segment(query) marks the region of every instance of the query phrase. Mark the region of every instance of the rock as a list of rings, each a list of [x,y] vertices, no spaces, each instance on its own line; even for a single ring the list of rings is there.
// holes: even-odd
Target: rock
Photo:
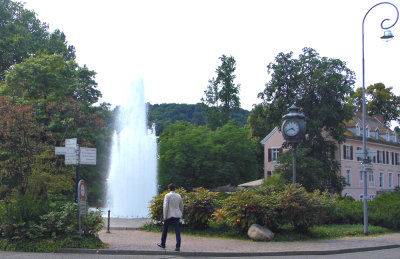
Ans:
[[[274,233],[267,228],[264,227],[257,224],[252,224],[248,231],[248,236],[253,240],[259,241],[272,240],[274,236]]]

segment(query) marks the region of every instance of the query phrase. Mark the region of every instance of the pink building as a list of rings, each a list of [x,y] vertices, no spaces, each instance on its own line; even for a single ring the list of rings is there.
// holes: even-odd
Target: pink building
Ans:
[[[397,136],[397,134],[384,125],[379,117],[367,117],[366,124],[367,148],[371,154],[372,166],[372,170],[368,170],[367,174],[368,180],[368,198],[372,199],[380,192],[391,192],[396,186],[400,186],[400,145]],[[363,134],[361,113],[352,120],[346,123],[347,130],[345,133],[346,137],[346,141],[338,146],[335,157],[340,162],[340,173],[346,180],[347,184],[343,190],[342,195],[352,196],[355,199],[362,200],[364,191],[363,178],[361,171],[361,163],[362,159],[358,153],[362,153],[362,134]],[[264,147],[264,175],[267,181],[269,177],[273,174],[279,155],[282,151],[282,144],[284,141],[282,134],[276,126],[261,142]]]

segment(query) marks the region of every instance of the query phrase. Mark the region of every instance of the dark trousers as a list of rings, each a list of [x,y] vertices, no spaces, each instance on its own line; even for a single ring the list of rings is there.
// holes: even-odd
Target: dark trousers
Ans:
[[[163,230],[161,240],[161,244],[165,246],[168,232],[168,226],[171,224],[173,224],[175,228],[176,238],[176,248],[180,248],[181,244],[181,239],[179,222],[180,218],[176,218],[172,217],[164,221]]]

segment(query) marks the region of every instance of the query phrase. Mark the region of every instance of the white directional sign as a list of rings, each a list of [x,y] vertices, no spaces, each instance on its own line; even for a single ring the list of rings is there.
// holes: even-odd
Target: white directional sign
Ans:
[[[77,138],[74,138],[70,139],[66,139],[65,142],[65,147],[69,147],[76,148],[77,146]]]
[[[80,150],[80,164],[92,165],[96,165],[96,148],[87,148],[81,147]]]
[[[66,153],[65,156],[65,165],[74,165],[78,164],[78,155],[75,149],[74,148],[74,152],[70,153]]]
[[[88,148],[82,147],[81,149],[77,143],[77,138],[73,138],[71,139],[66,139],[65,142],[65,147],[55,147],[55,154],[58,155],[64,155],[65,157],[65,164],[68,165],[76,165],[80,164],[91,165],[96,165],[96,148]]]
[[[72,153],[76,152],[76,149],[71,147],[55,147],[55,155],[64,155],[68,153]]]

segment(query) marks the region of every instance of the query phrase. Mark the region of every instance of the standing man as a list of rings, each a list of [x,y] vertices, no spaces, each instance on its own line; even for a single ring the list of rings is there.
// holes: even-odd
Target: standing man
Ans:
[[[176,246],[175,251],[180,251],[181,241],[179,222],[183,212],[183,202],[181,196],[175,192],[175,185],[172,183],[168,185],[169,193],[165,196],[163,204],[163,213],[164,223],[162,235],[161,239],[161,243],[157,244],[159,247],[164,248],[166,247],[166,241],[168,230],[168,226],[172,224],[174,225],[176,234]]]

